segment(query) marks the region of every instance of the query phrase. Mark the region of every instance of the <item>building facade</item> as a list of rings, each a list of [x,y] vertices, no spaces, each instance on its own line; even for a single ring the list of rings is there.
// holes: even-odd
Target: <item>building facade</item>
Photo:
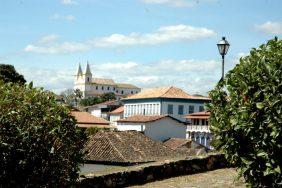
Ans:
[[[187,126],[182,122],[168,115],[161,115],[149,116],[139,115],[135,115],[124,119],[121,119],[117,121],[117,129],[121,131],[135,130],[136,131],[142,132],[147,136],[154,140],[161,141],[168,140],[166,139],[173,138],[187,138],[187,131],[186,133]]]
[[[210,145],[210,143],[212,139],[212,135],[210,131],[210,127],[209,122],[210,112],[206,111],[202,111],[204,112],[198,112],[190,114],[189,114],[185,117],[192,122],[188,125],[187,126],[187,138],[188,138],[197,142],[207,147],[207,148],[212,149],[212,148]]]
[[[140,88],[131,84],[125,83],[118,83],[114,82],[114,80],[106,78],[99,78],[93,77],[93,76],[90,69],[90,66],[87,62],[87,65],[85,71],[83,72],[80,65],[79,65],[77,73],[75,76],[74,85],[74,90],[79,89],[82,93],[83,98],[85,98],[93,96],[99,96],[106,93],[115,93],[118,98],[120,97],[124,97],[128,95],[139,93],[141,90]]]
[[[204,110],[204,105],[210,101],[209,98],[197,96],[193,96],[188,94],[182,90],[178,88],[174,87],[166,87],[164,88],[159,88],[145,89],[141,92],[135,95],[122,99],[124,103],[124,117],[130,117],[136,115],[146,115],[150,116],[157,115],[169,115],[175,118],[184,122],[186,121],[185,115],[190,114],[195,112],[199,112]]]

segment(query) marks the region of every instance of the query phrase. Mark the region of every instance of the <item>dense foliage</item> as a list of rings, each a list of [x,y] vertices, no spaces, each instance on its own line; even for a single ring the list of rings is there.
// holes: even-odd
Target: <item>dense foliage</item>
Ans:
[[[237,166],[241,175],[245,178],[246,182],[253,187],[282,187],[281,165],[282,161],[281,153],[282,149],[282,137],[281,133],[282,127],[282,117],[281,113],[282,107],[282,41],[276,38],[263,45],[256,49],[252,49],[249,55],[240,59],[240,64],[236,65],[234,69],[228,72],[224,80],[221,80],[217,86],[210,94],[212,101],[210,106],[211,114],[210,122],[212,131],[215,136],[214,146],[225,153],[228,160]]]
[[[18,73],[12,65],[0,64],[0,80],[1,80],[6,83],[10,82],[15,83],[24,84],[26,81],[23,76]]]
[[[75,127],[75,119],[71,116],[68,108],[57,104],[53,95],[40,89],[33,88],[32,84],[26,85],[21,85],[9,83],[5,84],[0,81],[0,176],[0,187],[63,187],[69,185],[78,179],[79,164],[82,160],[82,154],[80,151],[84,143],[86,137],[84,133]]]
[[[91,97],[83,99],[80,100],[79,104],[83,106],[89,106],[93,105],[107,101],[111,100],[115,100],[115,98],[116,98],[114,93],[105,93],[98,97]]]

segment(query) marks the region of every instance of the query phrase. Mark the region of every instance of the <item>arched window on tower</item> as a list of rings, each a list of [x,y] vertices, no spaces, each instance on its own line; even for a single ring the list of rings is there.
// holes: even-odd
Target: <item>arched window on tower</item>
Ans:
[[[87,82],[91,81],[90,80],[90,79],[91,78],[87,77]]]

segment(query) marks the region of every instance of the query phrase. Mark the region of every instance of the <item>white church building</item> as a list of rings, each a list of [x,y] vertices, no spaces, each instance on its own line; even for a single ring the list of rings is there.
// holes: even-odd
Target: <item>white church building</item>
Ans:
[[[80,65],[79,65],[77,73],[75,76],[74,85],[74,90],[78,89],[82,92],[83,98],[85,98],[93,96],[99,96],[106,93],[115,93],[118,99],[119,98],[124,97],[128,95],[139,93],[142,89],[138,87],[131,84],[123,83],[117,83],[113,80],[108,78],[101,78],[93,77],[93,76],[90,69],[90,66],[87,62],[87,65],[85,71],[83,72]]]

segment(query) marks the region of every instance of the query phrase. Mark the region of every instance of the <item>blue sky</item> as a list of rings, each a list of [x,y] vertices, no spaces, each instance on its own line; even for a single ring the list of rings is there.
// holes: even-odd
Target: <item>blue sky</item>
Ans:
[[[84,69],[87,60],[91,64],[92,72],[95,76],[112,78],[119,82],[128,82],[141,87],[150,87],[175,85],[192,94],[196,93],[205,94],[214,87],[220,77],[221,65],[216,43],[225,35],[231,46],[226,58],[226,69],[230,70],[238,62],[238,58],[247,54],[252,47],[256,47],[275,36],[282,37],[282,0],[155,0],[19,0],[8,1],[1,0],[0,5],[0,63],[11,64],[15,66],[17,70],[23,74],[28,81],[33,81],[36,86],[40,86],[58,93],[64,89],[73,87],[73,77],[80,61]]]

